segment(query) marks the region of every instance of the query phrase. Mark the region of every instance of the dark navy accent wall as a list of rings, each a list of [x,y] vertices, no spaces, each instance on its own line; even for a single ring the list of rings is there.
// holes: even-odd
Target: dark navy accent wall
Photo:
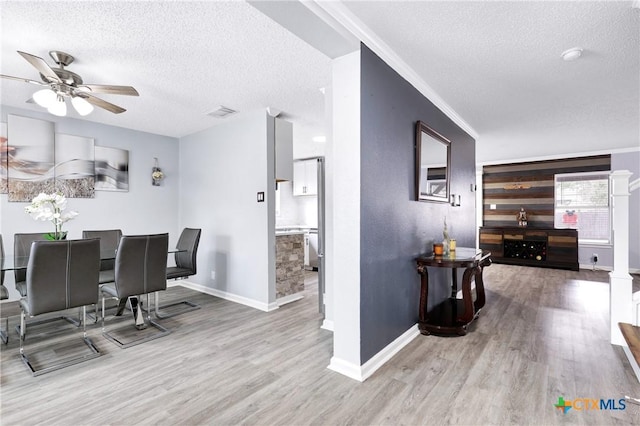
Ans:
[[[475,194],[469,187],[475,183],[475,141],[368,48],[362,44],[361,53],[361,288],[361,359],[362,365],[417,322],[420,281],[413,260],[435,241],[442,241],[443,220],[446,215],[451,238],[457,238],[458,246],[474,247],[476,231],[475,208]],[[453,207],[445,203],[421,202],[414,201],[414,150],[416,122],[420,120],[450,140],[452,149],[452,170],[451,193],[461,194],[461,207]],[[444,270],[431,269],[430,306],[443,299],[450,293],[445,280]]]

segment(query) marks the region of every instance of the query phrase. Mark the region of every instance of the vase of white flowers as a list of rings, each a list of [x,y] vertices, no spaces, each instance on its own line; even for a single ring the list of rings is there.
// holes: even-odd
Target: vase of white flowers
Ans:
[[[152,169],[152,185],[155,186],[160,186],[161,181],[163,180],[165,176],[161,169],[159,167],[158,160],[155,156],[154,159],[154,165]]]
[[[62,225],[79,214],[75,211],[63,212],[66,208],[67,200],[62,194],[58,193],[49,194],[41,193],[34,198],[29,206],[25,207],[25,212],[31,215],[34,220],[50,221],[54,224],[55,232],[51,233],[47,233],[43,236],[48,240],[61,240],[66,239],[67,232],[62,230]]]

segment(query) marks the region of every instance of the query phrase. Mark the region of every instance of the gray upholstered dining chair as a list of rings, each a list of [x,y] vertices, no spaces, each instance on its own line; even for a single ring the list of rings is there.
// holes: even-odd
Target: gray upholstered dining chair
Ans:
[[[92,238],[100,238],[100,244],[101,256],[103,252],[112,251],[115,256],[122,235],[122,231],[119,229],[113,229],[109,230],[83,230],[83,238],[87,239]],[[114,268],[115,262],[115,258],[101,260],[99,279],[100,285],[114,281],[115,272]],[[96,323],[99,317],[98,310],[99,301],[96,302],[95,315],[94,319]]]
[[[115,281],[101,286],[102,298],[102,333],[109,340],[123,348],[132,346],[167,335],[169,331],[151,319],[151,309],[147,310],[147,320],[150,325],[156,328],[159,332],[132,340],[128,342],[124,342],[111,332],[107,332],[105,325],[105,298],[110,297],[121,299],[129,299],[130,307],[136,321],[136,327],[145,328],[147,324],[141,317],[141,310],[142,306],[138,306],[138,296],[145,295],[149,306],[149,294],[166,289],[166,270],[168,246],[168,234],[158,234],[154,235],[122,236],[115,260]]]
[[[32,243],[36,241],[45,241],[44,233],[16,233],[14,236],[14,259],[20,257],[30,257]],[[15,286],[21,296],[24,297],[27,295],[27,288],[26,281],[27,269],[14,269]],[[63,319],[77,326],[81,325],[81,318],[75,319],[65,315],[60,317],[45,319],[38,321],[29,322],[29,325],[35,325],[45,323],[59,319]],[[19,325],[17,329],[18,334],[21,334]]]
[[[34,241],[45,240],[44,235],[41,231],[40,233],[18,233],[14,235],[14,258],[23,257],[29,257],[30,255],[31,245]],[[15,287],[23,298],[27,293],[26,281],[26,269],[14,269]]]
[[[83,238],[87,239],[94,238],[100,238],[100,252],[112,250],[114,254],[118,247],[123,232],[119,229],[114,229],[112,230],[83,230]],[[101,261],[99,282],[102,284],[114,281],[115,269],[114,271],[115,259],[105,259]]]
[[[201,233],[201,229],[189,228],[184,228],[180,236],[176,247],[179,251],[174,254],[175,262],[175,266],[167,268],[166,279],[184,279],[196,274],[197,254]],[[180,314],[194,310],[201,308],[189,300],[181,301],[158,307],[158,294],[157,292],[155,297],[156,315],[160,318],[168,318]],[[159,310],[178,305],[186,305],[187,308],[168,313]]]
[[[9,296],[8,289],[4,285],[4,270],[0,270],[0,300],[8,300]],[[4,317],[5,323],[5,329],[0,329],[0,340],[5,344],[9,343],[8,342],[9,324],[8,320],[9,316],[8,315]],[[0,258],[4,258],[5,255],[2,237],[0,233]]]
[[[42,374],[82,362],[100,356],[100,352],[87,335],[86,330],[86,305],[94,304],[97,296],[100,259],[99,240],[36,241],[32,244],[26,274],[26,296],[21,299],[20,356],[34,376]],[[32,364],[25,350],[26,318],[48,313],[66,310],[72,308],[82,308],[83,341],[90,348],[90,353],[70,358],[63,358],[46,367],[38,368]]]

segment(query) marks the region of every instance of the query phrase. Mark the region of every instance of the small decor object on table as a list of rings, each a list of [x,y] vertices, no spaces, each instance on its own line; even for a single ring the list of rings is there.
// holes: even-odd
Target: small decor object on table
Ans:
[[[154,157],[155,162],[152,171],[152,185],[155,186],[160,186],[161,181],[165,178],[164,174],[159,167],[158,163],[158,159]]]
[[[528,223],[527,214],[523,207],[521,207],[521,208],[517,215],[518,225],[518,226],[522,227],[526,227]]]
[[[25,207],[25,212],[31,215],[35,220],[50,221],[55,225],[55,232],[43,234],[47,240],[62,240],[66,239],[67,232],[62,230],[62,225],[79,214],[75,211],[63,212],[66,208],[67,200],[62,194],[58,193],[47,194],[42,192],[34,198],[29,206]]]
[[[444,239],[442,244],[443,246],[443,253],[444,255],[448,255],[450,251],[450,239],[447,226],[446,216],[445,215],[444,222],[443,235]]]

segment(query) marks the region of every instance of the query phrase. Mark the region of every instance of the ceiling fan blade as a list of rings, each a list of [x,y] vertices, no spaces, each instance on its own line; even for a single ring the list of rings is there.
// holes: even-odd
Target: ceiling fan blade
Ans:
[[[91,84],[84,84],[78,87],[81,91],[85,87],[89,89],[91,93],[106,94],[111,94],[133,96],[140,96],[136,89],[130,86],[103,85]]]
[[[46,83],[33,80],[24,78],[11,76],[0,74],[0,77],[3,78],[29,83],[42,86],[48,86]]]
[[[42,58],[20,51],[17,52],[22,56],[32,65],[44,76],[51,81],[59,83],[64,83],[51,68]]]
[[[99,107],[116,114],[119,114],[126,111],[126,109],[98,98],[88,93],[84,92],[76,91],[75,95],[84,99],[91,104],[95,106]]]

